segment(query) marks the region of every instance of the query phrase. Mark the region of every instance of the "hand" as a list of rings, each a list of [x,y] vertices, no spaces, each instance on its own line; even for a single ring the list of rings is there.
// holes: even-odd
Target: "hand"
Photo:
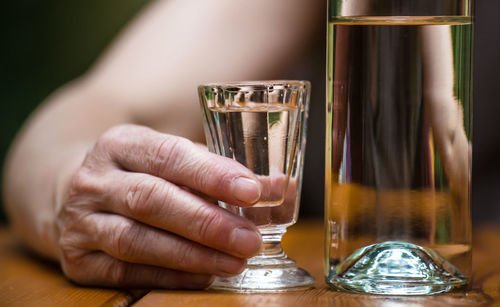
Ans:
[[[262,243],[258,230],[250,221],[232,214],[208,201],[203,197],[221,200],[239,206],[248,206],[260,199],[261,187],[253,173],[235,161],[211,153],[183,138],[162,134],[141,126],[125,125],[112,128],[102,135],[75,173],[69,183],[58,214],[59,248],[60,259],[65,274],[71,279],[81,284],[120,287],[203,288],[210,284],[214,275],[228,276],[240,273],[246,264],[246,259],[258,253]]]

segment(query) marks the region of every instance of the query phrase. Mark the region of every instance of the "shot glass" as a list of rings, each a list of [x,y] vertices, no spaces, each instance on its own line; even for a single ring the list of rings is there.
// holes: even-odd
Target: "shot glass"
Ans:
[[[465,288],[471,276],[471,232],[470,199],[472,111],[472,43],[473,29],[470,0],[329,0],[327,117],[326,134],[326,185],[325,189],[326,239],[326,281],[332,288],[355,292],[396,295],[415,295],[432,294]]]
[[[303,161],[306,141],[306,126],[310,88],[310,83],[306,81],[256,81],[254,82],[239,82],[217,83],[202,85],[198,88],[200,102],[204,117],[204,128],[208,147],[210,151],[237,161],[253,171],[260,181],[263,188],[260,200],[253,207],[243,208],[219,201],[220,206],[237,215],[247,218],[257,226],[262,236],[264,247],[260,254],[248,260],[247,266],[241,274],[231,277],[217,277],[210,289],[240,292],[277,292],[310,288],[314,283],[314,278],[306,271],[297,267],[294,261],[288,258],[281,246],[281,239],[287,228],[296,222],[299,208]]]

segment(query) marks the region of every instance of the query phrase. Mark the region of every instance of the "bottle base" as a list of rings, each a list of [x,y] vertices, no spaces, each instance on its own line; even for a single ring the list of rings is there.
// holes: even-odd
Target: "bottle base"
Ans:
[[[372,245],[357,250],[343,262],[336,266],[326,281],[332,288],[351,292],[390,295],[424,295],[441,293],[465,288],[469,280],[464,276],[451,264],[434,251],[430,249],[406,242],[389,241]]]
[[[403,295],[407,296],[418,295],[430,295],[448,292],[465,290],[467,285],[467,281],[447,284],[423,283],[411,282],[391,281],[385,282],[381,281],[367,280],[352,281],[339,278],[329,278],[327,282],[328,282],[331,289],[356,293],[374,294],[381,295]]]

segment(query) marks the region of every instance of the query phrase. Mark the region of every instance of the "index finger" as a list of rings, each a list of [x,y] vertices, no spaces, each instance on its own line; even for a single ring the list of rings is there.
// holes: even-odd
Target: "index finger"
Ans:
[[[145,127],[129,125],[115,127],[102,136],[110,145],[108,151],[112,160],[129,171],[147,173],[164,179],[178,185],[182,185],[201,192],[207,195],[231,204],[239,206],[247,206],[255,203],[261,198],[261,184],[253,173],[237,161],[205,151],[187,139],[157,132]]]

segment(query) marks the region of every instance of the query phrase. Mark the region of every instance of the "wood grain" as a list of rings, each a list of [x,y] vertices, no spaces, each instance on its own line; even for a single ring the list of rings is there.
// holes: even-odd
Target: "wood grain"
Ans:
[[[473,263],[473,282],[471,291],[431,296],[410,297],[398,296],[382,296],[354,294],[329,290],[324,280],[323,257],[323,222],[319,220],[313,221],[302,221],[297,225],[292,227],[284,239],[284,247],[289,256],[297,261],[298,265],[306,269],[316,277],[315,289],[277,294],[235,294],[220,292],[203,291],[133,290],[122,290],[78,287],[66,279],[57,265],[43,260],[31,254],[20,246],[12,236],[4,230],[0,230],[0,306],[127,306],[135,302],[134,306],[309,306],[465,306],[500,305],[500,227],[484,227],[474,232]]]
[[[139,290],[134,291],[92,288],[79,287],[73,284],[64,277],[62,272],[57,264],[39,258],[21,247],[13,237],[4,228],[0,233],[0,306],[97,306],[101,305],[108,306],[127,306],[147,292]]]
[[[324,280],[323,257],[323,221],[317,220],[315,221],[302,221],[298,225],[291,227],[284,239],[283,245],[285,250],[290,257],[296,260],[298,265],[312,273],[316,279],[315,288],[307,291],[301,291],[276,294],[238,294],[204,291],[179,291],[153,290],[137,302],[134,306],[140,307],[151,306],[386,306],[477,306],[495,304],[500,305],[500,229],[496,228],[481,229],[475,232],[476,243],[473,250],[474,257],[473,264],[474,272],[472,288],[470,291],[431,296],[383,296],[355,294],[329,290]]]

